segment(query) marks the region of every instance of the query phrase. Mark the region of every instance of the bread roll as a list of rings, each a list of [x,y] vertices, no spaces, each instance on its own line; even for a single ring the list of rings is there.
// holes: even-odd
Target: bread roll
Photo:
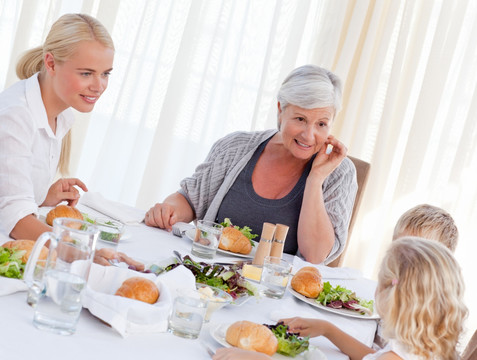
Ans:
[[[123,282],[120,288],[116,291],[115,295],[121,296],[145,302],[150,304],[154,304],[158,299],[160,294],[158,289],[155,283],[148,279],[141,277],[131,277]]]
[[[293,277],[291,281],[291,285],[292,289],[305,296],[311,298],[317,298],[321,292],[323,288],[322,278],[320,273],[318,269],[312,266],[308,266],[300,269]]]
[[[219,248],[225,250],[236,253],[244,254],[248,254],[252,251],[252,246],[249,239],[238,230],[233,227],[228,226],[223,229],[221,239],[219,244]]]
[[[35,241],[31,240],[13,240],[5,243],[6,244],[1,245],[2,247],[11,249],[16,250],[24,250],[26,251],[21,260],[25,264],[28,260],[35,244]],[[48,256],[48,249],[45,247],[43,247],[40,252],[40,254],[38,259],[41,260],[46,260]]]
[[[263,325],[247,321],[238,321],[229,326],[226,332],[226,341],[233,346],[240,348],[264,353],[271,356],[277,351],[278,345],[277,339],[270,329]]]
[[[76,219],[83,220],[83,217],[81,213],[77,208],[66,205],[59,205],[49,211],[46,217],[46,221],[48,225],[52,226],[53,224],[53,220],[60,217],[63,217]]]

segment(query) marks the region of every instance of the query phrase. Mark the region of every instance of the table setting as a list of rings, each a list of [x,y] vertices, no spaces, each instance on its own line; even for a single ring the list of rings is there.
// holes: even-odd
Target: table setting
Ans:
[[[4,354],[12,355],[18,352],[23,340],[27,339],[29,346],[20,348],[23,357],[38,356],[38,348],[49,348],[49,359],[63,358],[66,353],[71,359],[96,358],[100,355],[119,358],[151,356],[202,359],[209,359],[218,348],[231,345],[224,340],[224,332],[233,322],[244,321],[273,325],[281,319],[295,316],[320,318],[331,322],[368,346],[372,346],[379,318],[375,313],[363,316],[352,310],[326,308],[299,294],[290,287],[290,280],[300,269],[311,266],[319,270],[324,282],[352,289],[361,298],[373,301],[376,282],[366,278],[357,270],[349,268],[333,268],[322,265],[313,265],[296,256],[278,253],[279,257],[263,258],[260,264],[253,264],[261,250],[258,240],[252,255],[236,254],[217,248],[221,236],[207,237],[219,224],[207,224],[207,232],[197,224],[183,224],[172,232],[146,226],[143,222],[145,211],[106,199],[97,193],[84,193],[77,207],[85,217],[93,221],[100,218],[102,223],[118,221],[123,225],[119,239],[106,245],[145,265],[145,271],[138,271],[120,263],[105,267],[92,262],[85,287],[81,292],[81,309],[72,335],[65,336],[49,331],[43,331],[32,324],[36,309],[27,304],[28,285],[25,281],[0,277],[0,306],[3,326],[0,331],[4,343],[2,347]],[[190,269],[180,262],[186,259],[193,263],[221,266],[227,271],[247,264],[259,268],[258,277],[242,277],[253,291],[234,299],[228,294],[210,284],[199,284]],[[153,281],[159,292],[158,300],[152,304],[114,295],[123,282],[137,277]],[[324,337],[309,339],[310,348],[295,359],[349,359]],[[184,312],[195,316],[187,326],[195,322],[194,331],[187,329],[184,334]],[[206,296],[212,305],[209,313],[203,303]],[[276,359],[291,358],[277,353],[272,358]],[[39,219],[45,218],[48,208],[40,212]],[[204,251],[204,246],[210,246],[216,249]],[[269,267],[274,275],[267,277]],[[199,251],[194,251],[195,245],[200,245]],[[169,265],[174,265],[172,269],[166,270]]]

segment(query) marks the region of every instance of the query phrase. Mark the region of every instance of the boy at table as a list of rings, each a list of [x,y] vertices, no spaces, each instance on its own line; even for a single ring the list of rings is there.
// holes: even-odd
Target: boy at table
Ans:
[[[451,215],[443,209],[438,207],[427,204],[420,204],[404,212],[398,220],[395,226],[393,236],[393,241],[404,236],[415,236],[437,241],[441,243],[454,253],[458,240],[458,229]]]

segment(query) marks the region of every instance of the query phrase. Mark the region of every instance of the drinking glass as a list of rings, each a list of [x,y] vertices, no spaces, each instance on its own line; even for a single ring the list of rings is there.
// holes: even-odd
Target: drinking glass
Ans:
[[[195,339],[199,336],[206,313],[208,304],[208,302],[197,290],[189,289],[177,289],[178,296],[174,299],[173,306],[168,321],[168,331],[178,336],[191,339]]]
[[[260,282],[261,287],[260,294],[264,295],[271,298],[279,299],[283,297],[291,275],[292,265],[286,261],[280,258],[271,256],[265,256],[263,265]]]
[[[99,235],[97,244],[96,249],[106,248],[104,247],[110,248],[116,251],[121,237],[123,233],[124,229],[124,224],[118,221],[113,220],[104,218],[97,218],[95,224],[99,231]]]
[[[215,256],[220,240],[223,228],[222,225],[211,221],[203,220],[199,220],[197,223],[195,238],[193,239],[191,253],[199,257],[211,259]]]
[[[93,224],[75,219],[63,218],[56,218],[53,223],[53,232],[48,232],[41,235],[36,242],[25,269],[24,280],[29,287],[38,287],[37,298],[33,299],[36,303],[33,321],[34,326],[43,330],[48,330],[60,334],[71,334],[75,332],[78,319],[82,308],[81,299],[81,293],[86,284],[91,264],[93,260],[95,247],[99,231]],[[50,241],[48,258],[45,265],[39,268],[38,259],[40,251],[47,241]]]

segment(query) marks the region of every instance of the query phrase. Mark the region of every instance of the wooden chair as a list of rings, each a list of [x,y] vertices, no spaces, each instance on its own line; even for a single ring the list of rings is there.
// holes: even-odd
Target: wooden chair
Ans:
[[[477,330],[476,330],[473,335],[466,347],[462,355],[462,360],[477,360]]]
[[[349,156],[347,157],[354,163],[356,170],[358,188],[348,230],[348,238],[343,251],[335,260],[328,264],[328,266],[337,267],[341,266],[344,260],[344,256],[348,247],[353,227],[355,222],[362,197],[368,179],[370,168],[370,164],[362,160]]]

